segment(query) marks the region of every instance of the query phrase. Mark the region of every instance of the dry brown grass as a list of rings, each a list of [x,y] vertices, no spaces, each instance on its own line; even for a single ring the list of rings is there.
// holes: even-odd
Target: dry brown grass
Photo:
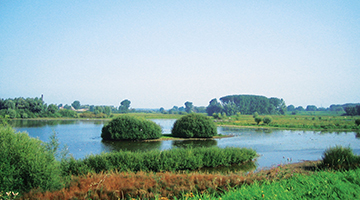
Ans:
[[[169,172],[155,173],[150,173],[140,172],[134,173],[130,172],[118,173],[118,172],[94,174],[89,174],[85,176],[72,177],[71,185],[58,191],[41,193],[34,190],[24,195],[22,199],[109,199],[144,198],[171,199],[175,196],[180,197],[183,195],[188,195],[194,193],[210,193],[227,191],[229,187],[236,187],[245,184],[250,184],[256,181],[261,182],[266,180],[271,181],[292,177],[295,173],[310,174],[319,162],[306,161],[305,162],[287,165],[283,165],[271,168],[245,174],[240,174],[234,173],[225,175],[221,174],[187,173],[173,173]]]

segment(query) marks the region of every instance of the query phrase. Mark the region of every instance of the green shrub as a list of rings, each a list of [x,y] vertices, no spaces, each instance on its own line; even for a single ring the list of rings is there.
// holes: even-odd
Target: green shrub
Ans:
[[[359,157],[353,154],[352,150],[349,146],[347,148],[339,146],[335,146],[328,149],[324,152],[322,163],[322,166],[325,167],[338,170],[339,169],[350,169],[359,166]]]
[[[61,187],[59,162],[56,161],[54,154],[54,150],[50,148],[50,146],[43,143],[37,139],[29,137],[27,133],[16,133],[12,128],[0,126],[0,191],[9,191],[26,192],[33,188],[39,188],[46,190],[57,189]]]
[[[266,118],[265,116],[263,120],[264,124],[270,124],[272,121],[272,117],[268,116],[266,116]]]
[[[102,132],[101,137],[105,140],[136,140],[155,139],[160,138],[162,134],[161,127],[154,122],[144,119],[132,117],[127,115],[123,115],[112,120],[102,128]]]
[[[209,138],[214,136],[217,135],[217,129],[215,124],[212,120],[205,116],[200,114],[191,114],[184,116],[177,120],[174,124],[172,130],[172,135],[176,137],[191,138],[195,137],[196,138]]]
[[[358,127],[360,124],[360,119],[356,119],[355,122],[355,123]]]
[[[257,115],[254,119],[257,124],[258,126],[259,124],[262,120],[262,118],[258,116]]]

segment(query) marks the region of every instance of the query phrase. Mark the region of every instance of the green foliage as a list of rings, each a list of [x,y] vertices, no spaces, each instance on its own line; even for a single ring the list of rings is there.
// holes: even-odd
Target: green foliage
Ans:
[[[134,172],[139,171],[152,172],[169,171],[192,170],[198,169],[204,167],[213,167],[222,165],[227,166],[234,164],[240,164],[254,159],[257,155],[255,151],[251,149],[241,148],[226,148],[222,149],[217,147],[212,147],[208,148],[202,147],[197,148],[177,148],[163,151],[157,150],[153,150],[145,152],[137,152],[123,151],[107,153],[103,153],[99,155],[91,155],[84,159],[77,160],[71,159],[67,163],[62,165],[63,174],[72,174],[77,175],[82,174],[86,174],[90,172],[94,172],[98,173],[102,171],[116,170],[119,171],[132,171]]]
[[[276,98],[275,97],[269,98],[263,96],[251,95],[228,95],[230,96],[221,97],[220,100],[224,109],[222,110],[229,116],[236,114],[234,113],[240,112],[247,115],[257,112],[260,114],[285,114],[286,109],[285,100]]]
[[[214,136],[217,135],[217,129],[215,123],[209,118],[203,115],[199,114],[191,114],[184,116],[176,121],[173,126],[172,131],[172,135],[176,137],[191,138],[209,138]]]
[[[267,125],[271,123],[273,119],[272,118],[271,116],[266,116],[266,118],[265,116],[263,120],[264,124],[268,124]]]
[[[70,105],[75,109],[79,109],[81,106],[80,101],[76,100],[77,101],[75,101]]]
[[[322,165],[323,167],[327,167],[329,168],[338,170],[339,169],[349,169],[353,168],[358,167],[360,166],[360,157],[353,154],[352,149],[349,147],[346,148],[341,146],[337,146],[330,148],[325,151],[323,156]]]
[[[358,127],[360,124],[360,119],[356,119],[355,122],[355,123]]]
[[[262,120],[262,118],[258,116],[257,115],[254,119],[257,124],[258,126],[259,124]]]
[[[360,183],[359,179],[360,175],[360,168],[352,171],[336,172],[337,173],[325,171],[316,173],[312,175],[298,175],[294,174],[291,178],[273,182],[267,181],[260,183],[259,181],[249,185],[244,184],[244,185],[238,188],[231,188],[219,197],[220,196],[210,195],[206,193],[195,195],[193,199],[209,200],[216,199],[228,200],[233,199],[242,199],[246,200],[255,199],[310,199],[360,199]]]
[[[133,117],[128,115],[123,115],[113,119],[107,124],[103,126],[102,131],[101,137],[105,140],[138,140],[155,139],[160,138],[162,134],[160,126],[154,122],[145,119]]]
[[[126,99],[124,100],[120,103],[119,110],[120,113],[128,113],[129,111],[130,106],[131,102],[128,100]]]
[[[54,150],[56,150],[57,146],[52,146],[53,144],[44,145],[40,140],[29,137],[27,133],[16,133],[11,127],[0,127],[0,191],[12,191],[25,192],[35,188],[40,188],[44,190],[58,189],[62,186],[60,178],[61,173],[58,162],[56,160],[54,154]]]

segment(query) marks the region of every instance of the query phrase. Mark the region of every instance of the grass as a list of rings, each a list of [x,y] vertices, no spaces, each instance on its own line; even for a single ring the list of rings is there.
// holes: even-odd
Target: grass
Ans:
[[[353,117],[351,116],[322,116],[300,115],[272,115],[272,122],[268,124],[260,123],[258,126],[252,115],[240,115],[238,116],[231,116],[225,119],[217,120],[217,125],[243,126],[252,127],[276,128],[289,129],[315,130],[346,130],[351,131],[356,130],[360,130],[360,126],[355,125],[355,120],[360,118],[360,116]],[[265,116],[261,116],[262,119]]]
[[[192,198],[181,198],[184,199],[200,199],[204,200],[211,199],[220,199],[224,200],[231,199],[360,199],[360,169],[339,172],[329,171],[324,171],[318,172],[310,176],[302,175],[296,175],[288,179],[283,179],[283,180],[274,182],[270,181],[266,181],[262,183],[256,182],[250,185],[244,185],[238,189],[232,189],[219,197],[210,194],[196,195]]]

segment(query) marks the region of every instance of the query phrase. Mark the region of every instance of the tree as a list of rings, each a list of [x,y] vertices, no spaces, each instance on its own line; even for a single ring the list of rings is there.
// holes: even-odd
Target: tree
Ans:
[[[58,107],[54,104],[50,104],[47,109],[48,113],[53,114],[54,114],[58,111]]]
[[[162,106],[159,110],[161,114],[162,112],[164,114],[166,112],[164,108]]]
[[[266,118],[265,116],[263,120],[264,124],[268,124],[267,125],[271,123],[272,122],[272,118],[270,116],[266,116]]]
[[[306,111],[317,111],[317,107],[314,105],[309,105],[306,107]]]
[[[212,99],[209,103],[208,107],[206,107],[206,111],[208,115],[209,116],[213,116],[214,113],[219,113],[221,112],[223,108],[220,102],[219,103],[215,97],[214,99]]]
[[[295,111],[295,109],[294,105],[290,105],[287,107],[287,111],[291,111],[289,112]]]
[[[81,102],[77,100],[75,101],[71,104],[74,109],[79,109],[81,105],[80,103]]]
[[[188,101],[186,102],[185,103],[185,110],[188,114],[189,113],[193,112],[193,103]]]
[[[254,119],[257,124],[258,126],[259,124],[262,120],[262,118],[258,116],[257,115]]]
[[[120,104],[119,109],[120,113],[128,113],[129,111],[130,106],[131,102],[128,100],[127,99],[123,100]]]
[[[304,111],[305,109],[301,106],[299,106],[295,109],[298,111]]]
[[[357,113],[356,108],[354,106],[350,106],[345,108],[346,115],[355,116]]]

